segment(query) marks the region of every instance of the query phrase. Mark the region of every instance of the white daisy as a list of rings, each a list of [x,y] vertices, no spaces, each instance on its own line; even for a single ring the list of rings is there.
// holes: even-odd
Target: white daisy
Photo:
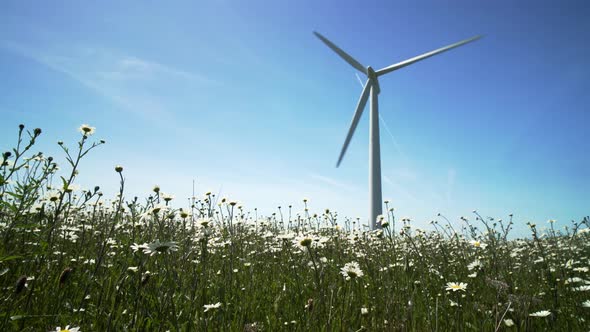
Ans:
[[[174,242],[159,242],[157,239],[156,242],[148,244],[147,248],[143,248],[143,253],[147,255],[151,255],[152,256],[157,253],[163,253],[171,251],[177,251],[178,249],[178,245]]]
[[[86,124],[82,124],[79,128],[79,131],[85,136],[89,136],[95,133],[95,127],[92,127]]]
[[[71,327],[70,329],[70,325],[68,325],[63,329],[62,330],[60,326],[56,327],[55,331],[58,332],[79,332],[79,327]]]
[[[469,242],[472,243],[470,244],[477,248],[485,249],[488,246],[485,243],[478,240],[473,240]]]
[[[529,316],[534,317],[546,317],[552,314],[551,313],[551,312],[547,310],[544,310],[540,311],[529,314]]]
[[[315,241],[314,240],[311,236],[303,235],[305,236],[300,236],[296,237],[293,241],[293,244],[298,248],[304,251],[307,250],[313,246],[314,246]]]
[[[446,290],[452,290],[453,292],[460,291],[465,291],[466,287],[467,287],[467,283],[459,282],[449,282],[448,281]]]
[[[221,303],[219,302],[218,302],[214,304],[205,304],[204,307],[205,308],[204,312],[207,312],[213,309],[217,309],[221,307]]]
[[[345,280],[349,280],[353,278],[362,277],[364,274],[359,265],[357,262],[349,262],[351,263],[346,263],[341,269],[341,274],[347,279]]]
[[[471,263],[467,266],[470,271],[475,269],[479,267],[481,267],[482,263],[477,259]]]
[[[140,250],[142,251],[148,248],[148,244],[146,243],[140,244],[134,243],[134,244],[130,246],[134,253]]]

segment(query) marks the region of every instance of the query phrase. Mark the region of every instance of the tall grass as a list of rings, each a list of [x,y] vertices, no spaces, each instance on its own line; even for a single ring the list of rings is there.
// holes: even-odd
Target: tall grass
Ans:
[[[60,142],[66,161],[64,170],[59,168],[53,158],[29,152],[41,133],[40,128],[28,133],[21,124],[15,149],[2,154],[0,173],[0,326],[2,330],[47,331],[68,325],[84,331],[373,331],[527,331],[556,330],[587,331],[590,325],[590,220],[586,218],[563,230],[555,230],[550,222],[547,232],[530,223],[530,238],[510,240],[508,236],[514,222],[481,217],[475,210],[473,217],[450,222],[443,216],[432,223],[433,231],[417,230],[409,219],[396,220],[392,207],[379,221],[381,229],[367,232],[357,220],[340,220],[337,214],[327,210],[318,216],[310,213],[305,199],[300,214],[291,209],[285,217],[281,210],[266,219],[251,215],[236,203],[210,194],[191,199],[185,208],[173,208],[174,197],[162,193],[157,186],[145,200],[125,198],[124,168],[118,165],[112,173],[120,179],[119,195],[107,200],[98,187],[86,192],[75,188],[78,171],[87,153],[105,142],[92,142],[93,127],[81,126],[81,137],[71,150]]]

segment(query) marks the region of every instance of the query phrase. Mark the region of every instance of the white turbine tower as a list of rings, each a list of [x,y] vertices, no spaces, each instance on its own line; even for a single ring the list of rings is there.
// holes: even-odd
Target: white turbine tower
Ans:
[[[382,212],[382,196],[381,173],[379,127],[378,100],[378,95],[380,91],[378,77],[451,49],[479,39],[482,36],[476,36],[432,51],[389,66],[376,71],[370,66],[365,67],[333,43],[319,33],[314,31],[316,36],[343,59],[348,63],[359,71],[365,74],[368,78],[365,84],[359,100],[348,132],[345,141],[338,159],[336,167],[340,165],[352,137],[357,126],[369,96],[371,97],[370,110],[369,158],[369,218],[371,230],[376,228],[376,219]]]

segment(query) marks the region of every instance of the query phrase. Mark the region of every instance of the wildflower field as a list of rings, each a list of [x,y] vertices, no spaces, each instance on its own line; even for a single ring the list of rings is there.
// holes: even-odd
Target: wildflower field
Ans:
[[[120,193],[107,199],[98,186],[88,191],[76,187],[77,175],[87,153],[105,143],[93,140],[94,127],[82,125],[80,140],[71,146],[59,141],[64,161],[58,168],[55,158],[32,152],[42,130],[27,131],[21,124],[14,150],[2,152],[0,173],[0,329],[4,331],[452,331],[588,331],[590,327],[590,220],[586,218],[558,231],[550,220],[546,230],[529,223],[530,235],[523,239],[509,237],[515,221],[510,214],[504,220],[482,217],[475,211],[471,217],[451,221],[440,215],[427,232],[413,227],[410,219],[396,219],[393,208],[386,203],[387,214],[379,218],[380,229],[370,232],[356,220],[343,219],[328,210],[315,214],[307,208],[307,199],[265,218],[248,211],[235,202],[207,193],[182,204],[156,187],[144,198],[125,197],[125,168],[116,165],[112,174],[120,179]]]

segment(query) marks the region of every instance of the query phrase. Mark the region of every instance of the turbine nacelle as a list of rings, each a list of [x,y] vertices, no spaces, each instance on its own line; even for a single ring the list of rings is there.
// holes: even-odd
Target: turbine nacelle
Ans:
[[[377,73],[375,71],[371,66],[367,66],[366,70],[367,70],[368,83],[366,84],[372,84],[373,89],[375,89],[375,91],[378,95],[380,92],[380,87],[379,85]]]
[[[377,77],[376,73],[372,67],[371,66],[367,66],[366,71],[367,69],[367,75],[369,79],[376,79]]]

